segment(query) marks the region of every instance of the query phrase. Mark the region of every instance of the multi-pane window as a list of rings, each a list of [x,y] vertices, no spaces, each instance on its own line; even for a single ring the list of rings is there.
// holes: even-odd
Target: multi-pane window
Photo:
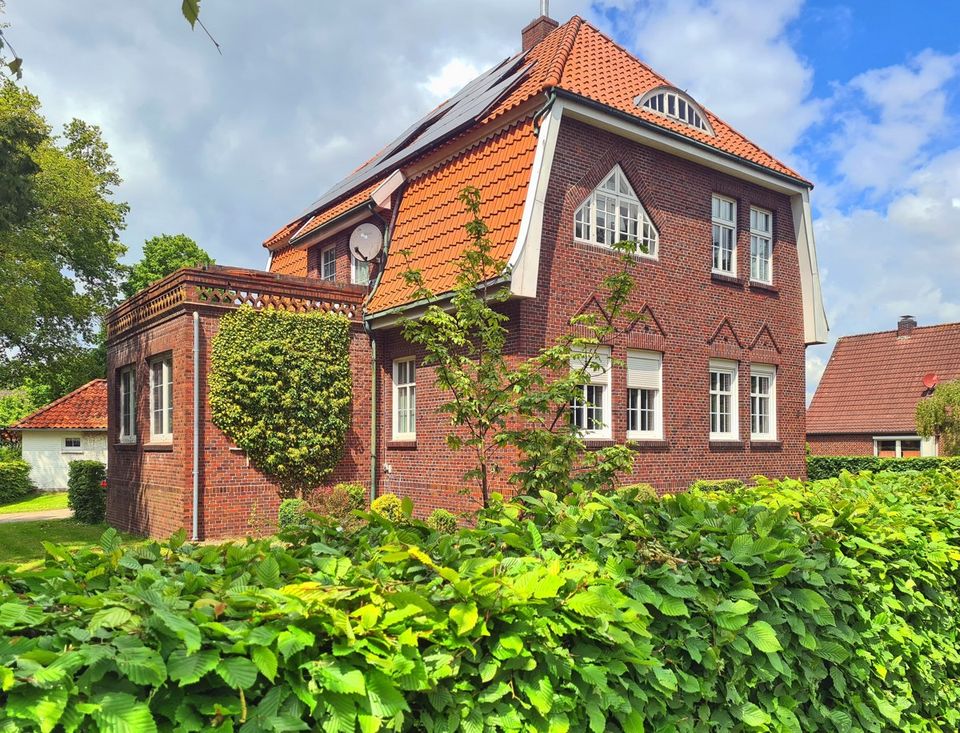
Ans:
[[[167,356],[150,361],[150,387],[151,435],[152,440],[161,441],[170,441],[173,436],[173,398],[172,357]]]
[[[322,250],[321,255],[321,279],[329,281],[335,280],[336,276],[336,250],[335,246],[330,246]]]
[[[736,204],[734,200],[713,194],[712,199],[712,263],[713,271],[721,274],[736,275]]]
[[[772,440],[776,438],[776,367],[771,365],[751,364],[750,371],[751,438],[755,440]]]
[[[594,190],[575,212],[574,221],[575,239],[608,246],[626,241],[636,243],[638,256],[657,257],[659,235],[651,220],[644,210],[625,175],[619,166],[615,166],[598,188]]]
[[[393,440],[413,440],[416,435],[416,367],[414,358],[408,358],[393,361]]]
[[[120,430],[119,437],[121,442],[134,442],[136,438],[136,399],[135,370],[133,366],[123,367],[119,372],[119,392]]]
[[[923,442],[919,437],[889,437],[881,438],[874,438],[874,449],[875,455],[880,457],[903,458],[917,457],[925,455],[936,455],[935,442],[926,451]]]
[[[750,212],[751,272],[751,280],[762,283],[772,284],[772,216],[770,212],[762,209],[751,207]]]
[[[737,363],[714,359],[709,366],[710,388],[710,438],[716,440],[738,439],[737,410]]]
[[[693,102],[677,91],[663,90],[641,99],[642,106],[660,114],[679,120],[690,126],[701,130],[705,132],[712,133],[703,116]]]
[[[80,437],[66,437],[64,440],[64,452],[82,452],[82,442]]]
[[[353,255],[351,256],[352,266],[352,283],[360,285],[365,285],[369,284],[370,263]]]
[[[581,393],[573,400],[570,406],[571,423],[587,438],[611,438],[610,369],[610,347],[597,347],[596,351],[584,351],[572,359],[571,368],[583,381]]]
[[[662,407],[661,403],[662,375],[662,355],[657,352],[627,350],[627,437],[632,439],[643,438],[662,438]]]

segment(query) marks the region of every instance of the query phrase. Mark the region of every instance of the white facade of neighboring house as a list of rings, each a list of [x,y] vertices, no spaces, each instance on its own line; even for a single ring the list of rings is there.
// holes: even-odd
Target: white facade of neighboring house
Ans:
[[[95,460],[107,464],[107,444],[106,431],[79,431],[71,430],[39,429],[37,430],[21,430],[22,444],[22,458],[31,465],[31,478],[38,489],[45,491],[66,491],[69,473],[69,462],[76,460]]]
[[[97,379],[37,410],[10,427],[12,431],[19,431],[22,442],[22,457],[31,467],[31,478],[38,489],[46,491],[67,490],[70,462],[77,460],[94,460],[107,464],[107,380]]]

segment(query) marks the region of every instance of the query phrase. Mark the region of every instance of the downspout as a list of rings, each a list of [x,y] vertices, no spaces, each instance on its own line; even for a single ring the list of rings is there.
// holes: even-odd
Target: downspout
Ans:
[[[194,358],[193,411],[193,489],[192,540],[196,542],[199,538],[199,521],[198,517],[199,505],[199,481],[200,447],[199,431],[200,421],[200,327],[198,311],[193,311],[193,353]]]

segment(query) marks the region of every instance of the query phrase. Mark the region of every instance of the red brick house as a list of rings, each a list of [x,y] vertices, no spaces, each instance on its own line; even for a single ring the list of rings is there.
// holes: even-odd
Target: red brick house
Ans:
[[[543,16],[522,31],[523,51],[486,73],[420,121],[267,240],[268,274],[225,268],[181,271],[125,302],[109,319],[109,370],[111,407],[109,520],[122,527],[161,535],[184,525],[209,538],[243,533],[254,516],[274,517],[278,499],[271,486],[210,422],[204,391],[210,339],[223,310],[245,302],[264,307],[338,309],[354,321],[352,360],[354,383],[353,426],[335,480],[361,480],[373,493],[392,492],[413,498],[418,510],[474,508],[476,498],[463,494],[464,461],[446,447],[447,418],[436,410],[442,399],[419,352],[402,339],[397,322],[421,310],[404,281],[404,251],[441,299],[454,287],[457,259],[468,241],[459,191],[470,184],[479,188],[494,255],[510,265],[495,286],[508,289],[512,354],[528,357],[569,329],[572,316],[596,308],[603,278],[621,265],[610,244],[625,238],[645,242],[649,252],[631,264],[637,285],[631,308],[646,315],[605,348],[605,357],[624,363],[603,369],[584,389],[590,407],[576,411],[592,446],[628,441],[637,448],[636,474],[624,480],[650,482],[663,491],[680,490],[697,478],[804,474],[804,350],[827,337],[811,223],[810,182],[759,148],[578,16],[562,26]],[[376,225],[386,244],[376,263],[364,264],[348,250],[351,234],[364,223]]]
[[[920,327],[912,316],[902,316],[896,330],[842,337],[837,342],[807,413],[807,439],[813,455],[875,455],[885,457],[935,456],[939,453],[935,439],[921,439],[916,433],[915,412],[917,403],[932,392],[936,383],[960,378],[960,323]]]

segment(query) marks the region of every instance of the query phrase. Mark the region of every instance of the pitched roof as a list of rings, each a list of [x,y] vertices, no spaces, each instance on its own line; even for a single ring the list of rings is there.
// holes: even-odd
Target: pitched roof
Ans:
[[[467,239],[461,226],[466,216],[456,198],[460,185],[478,185],[484,197],[483,216],[497,216],[495,249],[505,261],[510,255],[510,237],[518,235],[526,186],[529,182],[536,140],[531,119],[535,99],[554,89],[585,99],[772,172],[806,183],[798,174],[705,109],[714,135],[637,105],[636,100],[650,90],[673,85],[577,15],[525,53],[497,65],[422,119],[319,199],[314,210],[287,225],[264,243],[271,248],[298,238],[368,200],[376,186],[397,167],[406,167],[445,147],[456,157],[411,181],[402,196],[390,243],[390,252],[408,251],[413,264],[424,273],[425,283],[437,295],[449,290],[454,280],[453,267]],[[409,289],[403,286],[396,257],[390,257],[367,311],[375,312],[408,302]],[[483,143],[469,142],[470,147],[458,153],[457,142],[470,130],[472,141],[486,127],[491,131]],[[510,123],[511,113],[526,105],[529,110],[526,123]],[[486,190],[493,181],[499,185],[496,191]],[[426,214],[431,221],[411,221]]]
[[[11,426],[10,430],[61,429],[86,430],[107,430],[107,383],[105,379],[95,379],[70,393],[40,408]]]
[[[960,323],[915,328],[909,337],[898,338],[896,330],[845,337],[838,340],[807,413],[807,433],[915,433],[915,407],[926,391],[921,379],[927,374],[934,373],[942,382],[960,378]]]

